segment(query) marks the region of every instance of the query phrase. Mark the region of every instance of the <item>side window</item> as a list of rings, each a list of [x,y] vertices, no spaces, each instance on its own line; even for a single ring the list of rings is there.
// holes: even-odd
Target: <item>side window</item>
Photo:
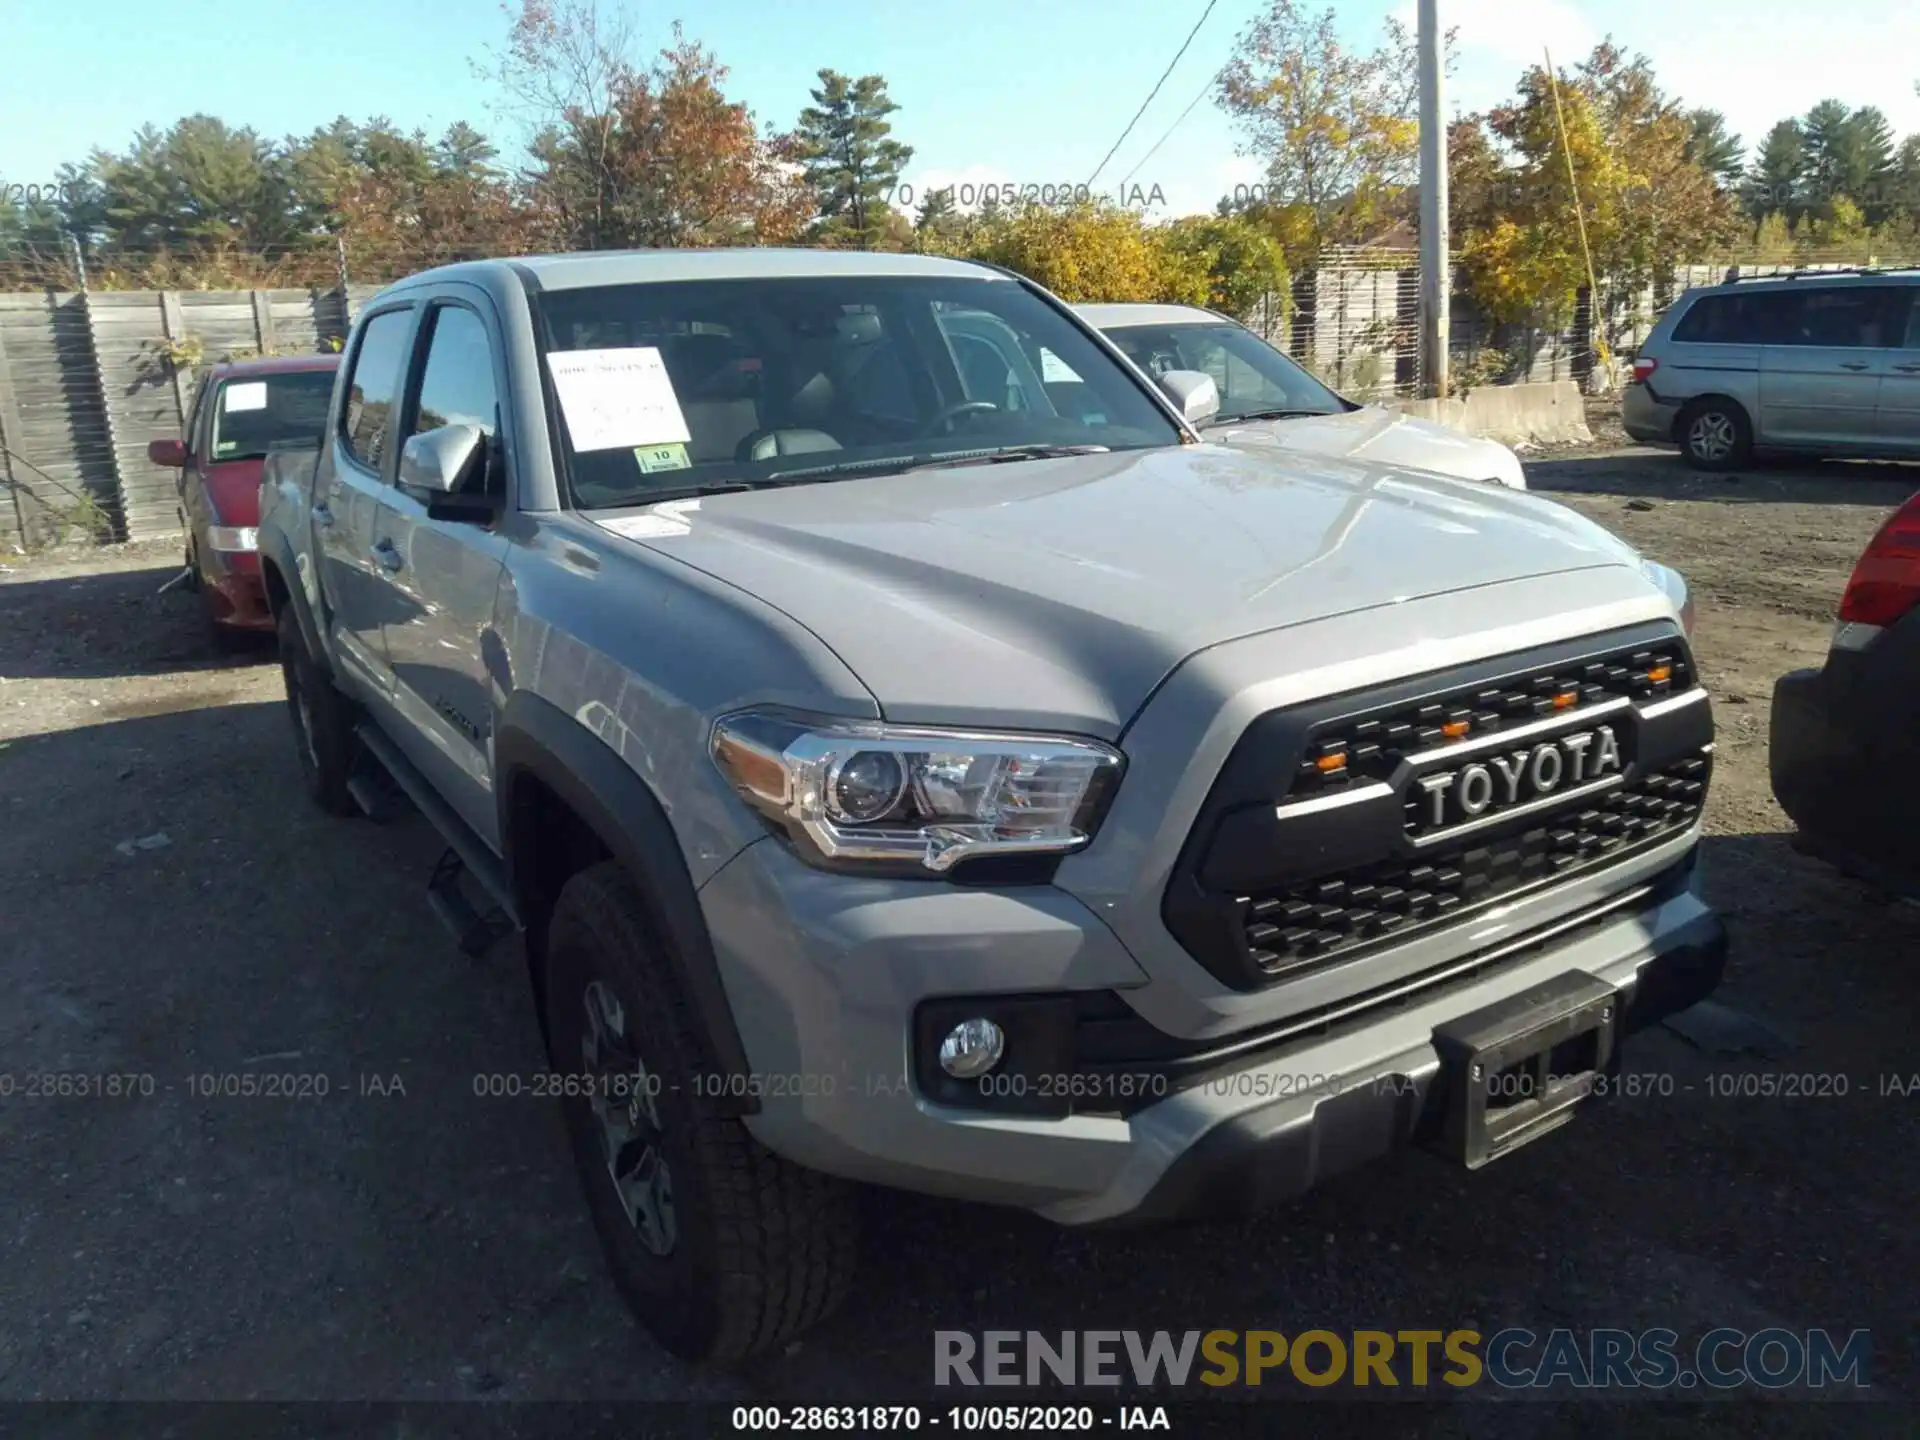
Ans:
[[[990,341],[971,335],[952,335],[950,339],[968,399],[989,402],[1005,410],[1022,409],[1018,381],[1008,361]]]
[[[1901,291],[1892,287],[1847,286],[1805,292],[1795,322],[1788,330],[1783,343],[1834,348],[1882,348],[1894,343],[1888,322]]]
[[[417,434],[452,424],[470,424],[480,429],[487,438],[486,484],[489,491],[502,482],[496,434],[498,426],[498,392],[490,344],[484,324],[476,313],[458,305],[441,305],[432,312],[430,341],[414,411],[413,433]]]
[[[452,424],[472,424],[492,439],[497,429],[498,394],[489,340],[484,324],[475,313],[462,307],[447,305],[435,309],[429,346],[420,384],[413,434]]]
[[[1799,309],[1800,294],[1777,291],[1706,295],[1695,302],[1680,319],[1671,338],[1677,343],[1742,344],[1795,343],[1789,338]]]
[[[343,439],[356,460],[376,472],[381,467],[400,387],[413,316],[409,308],[379,314],[366,323],[351,363],[350,384],[342,420]]]

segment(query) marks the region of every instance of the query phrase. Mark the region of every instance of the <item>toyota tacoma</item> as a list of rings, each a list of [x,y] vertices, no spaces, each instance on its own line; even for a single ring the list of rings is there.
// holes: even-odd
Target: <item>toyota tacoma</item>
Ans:
[[[642,1321],[676,1354],[725,1363],[777,1346],[833,1309],[852,1275],[855,1183],[1020,1207],[1073,1227],[1262,1208],[1368,1159],[1417,1144],[1475,1168],[1558,1127],[1605,1086],[1627,1034],[1714,988],[1725,932],[1698,894],[1694,860],[1714,747],[1683,580],[1541,497],[1337,456],[1217,447],[1197,429],[1220,405],[1206,374],[1145,375],[1057,298],[1006,270],[925,256],[740,250],[560,256],[454,264],[387,287],[355,319],[318,451],[269,458],[257,536],[305,788],[329,812],[385,816],[408,798],[446,838],[427,897],[472,954],[517,933],[592,1215],[614,1276]]]

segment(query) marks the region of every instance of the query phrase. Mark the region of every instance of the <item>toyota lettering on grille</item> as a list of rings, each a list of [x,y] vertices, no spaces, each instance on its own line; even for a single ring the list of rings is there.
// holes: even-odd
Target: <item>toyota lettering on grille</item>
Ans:
[[[1421,841],[1439,838],[1503,815],[1539,808],[1616,783],[1623,773],[1621,749],[1612,725],[1603,725],[1550,737],[1532,745],[1498,753],[1457,768],[1424,774],[1415,781],[1409,806],[1409,831]]]

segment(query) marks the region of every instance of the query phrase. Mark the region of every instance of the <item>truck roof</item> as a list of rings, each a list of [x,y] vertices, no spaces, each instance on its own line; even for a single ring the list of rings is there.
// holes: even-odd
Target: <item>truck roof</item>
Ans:
[[[1088,323],[1100,329],[1144,325],[1217,325],[1227,318],[1197,306],[1166,303],[1097,303],[1075,305],[1074,310]]]
[[[715,249],[600,251],[474,261],[439,267],[405,279],[395,289],[418,282],[480,278],[480,274],[511,269],[532,289],[552,291],[623,284],[687,281],[852,276],[938,276],[995,279],[1012,278],[993,266],[935,256],[813,249],[740,247]]]

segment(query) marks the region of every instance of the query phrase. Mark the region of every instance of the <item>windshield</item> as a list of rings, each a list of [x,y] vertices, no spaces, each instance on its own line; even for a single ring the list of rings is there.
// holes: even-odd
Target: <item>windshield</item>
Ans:
[[[572,504],[589,509],[645,503],[661,493],[883,473],[974,456],[1091,448],[1138,449],[1179,444],[1181,431],[1131,376],[1072,322],[1022,286],[992,277],[832,277],[630,285],[545,293],[537,299]]]
[[[223,381],[215,398],[210,445],[210,459],[221,462],[262,457],[273,450],[317,446],[323,433],[334,381],[334,371],[330,369],[233,378]]]
[[[1275,410],[1316,414],[1332,414],[1347,411],[1350,406],[1294,361],[1240,325],[1223,322],[1215,324],[1147,325],[1109,328],[1108,337],[1150,376],[1176,369],[1204,372],[1214,378],[1221,397],[1220,411],[1208,424],[1220,424]]]

